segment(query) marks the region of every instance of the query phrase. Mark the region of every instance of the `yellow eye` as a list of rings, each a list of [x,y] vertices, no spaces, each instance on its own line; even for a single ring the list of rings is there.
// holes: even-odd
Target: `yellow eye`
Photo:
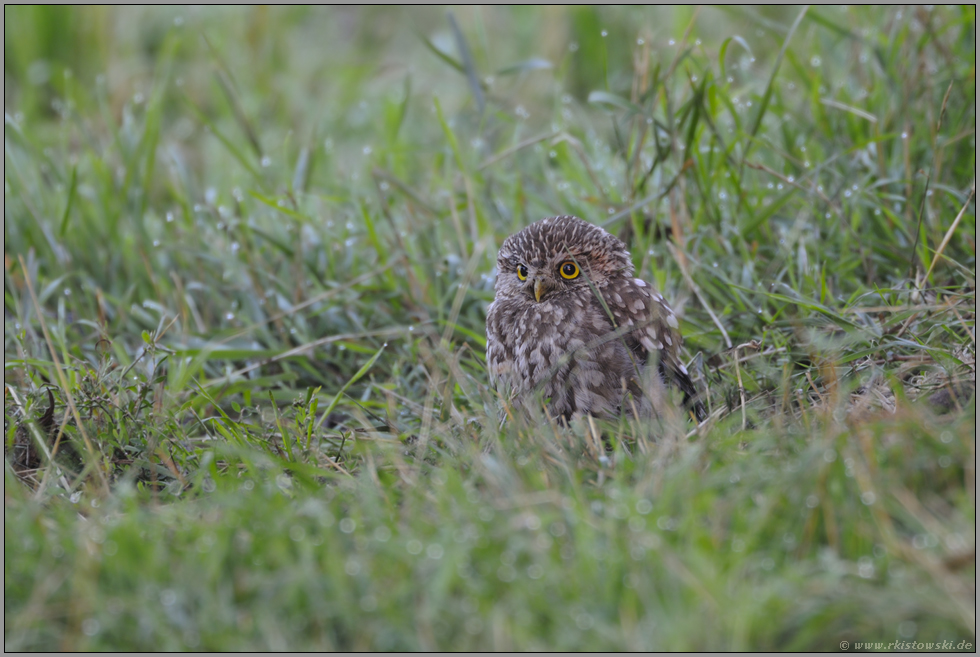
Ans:
[[[527,274],[528,274],[526,266],[522,264],[518,264],[516,268],[516,272],[519,280],[523,281],[527,279]]]
[[[566,261],[560,266],[559,271],[562,277],[568,280],[576,279],[580,273],[578,266],[572,261]]]

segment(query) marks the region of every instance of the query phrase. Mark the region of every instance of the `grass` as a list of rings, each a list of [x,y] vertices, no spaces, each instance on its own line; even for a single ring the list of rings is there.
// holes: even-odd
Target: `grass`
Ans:
[[[8,650],[485,650],[837,650],[843,642],[968,642],[975,649],[975,386],[976,172],[975,8],[533,9],[212,9],[5,7],[4,338],[5,405],[4,640]],[[682,318],[686,355],[712,413],[701,428],[674,418],[603,425],[607,448],[586,423],[563,428],[504,409],[486,383],[484,312],[492,296],[496,248],[504,237],[535,219],[570,212],[604,225],[628,242],[639,275],[655,283]]]

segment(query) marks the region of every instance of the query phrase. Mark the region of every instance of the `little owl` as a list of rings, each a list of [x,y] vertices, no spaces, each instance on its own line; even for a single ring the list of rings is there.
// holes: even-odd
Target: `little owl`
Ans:
[[[569,419],[583,415],[612,418],[625,411],[650,416],[655,405],[651,399],[666,381],[683,391],[685,408],[701,421],[706,413],[679,352],[681,342],[677,319],[661,295],[643,280],[633,277],[634,267],[625,245],[606,230],[569,215],[543,219],[506,239],[498,252],[495,296],[487,315],[487,360],[492,385],[507,398],[522,404],[532,403],[539,393],[551,416]]]

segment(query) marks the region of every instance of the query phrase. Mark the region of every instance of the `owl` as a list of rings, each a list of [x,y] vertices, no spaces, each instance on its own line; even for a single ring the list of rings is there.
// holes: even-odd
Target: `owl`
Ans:
[[[625,244],[603,229],[571,215],[545,218],[506,239],[498,252],[495,297],[487,313],[487,361],[492,386],[506,398],[525,406],[543,398],[550,416],[567,420],[584,415],[612,419],[624,411],[647,416],[655,412],[650,390],[662,389],[665,382],[682,390],[686,409],[700,421],[707,415],[679,352],[681,341],[677,319],[661,295],[647,282],[633,277],[634,267]]]

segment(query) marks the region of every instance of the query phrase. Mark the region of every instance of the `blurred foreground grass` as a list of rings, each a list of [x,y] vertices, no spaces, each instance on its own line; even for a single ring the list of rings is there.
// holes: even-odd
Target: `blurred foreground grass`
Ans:
[[[5,648],[9,650],[508,649],[588,650],[837,649],[841,641],[975,641],[975,8],[559,9],[150,9],[5,7],[5,323]],[[568,212],[605,225],[629,243],[639,274],[656,283],[683,317],[687,353],[713,414],[702,428],[663,422],[606,426],[610,452],[582,425],[566,429],[502,413],[484,373],[484,311],[493,294],[495,248],[505,236],[542,216]]]

